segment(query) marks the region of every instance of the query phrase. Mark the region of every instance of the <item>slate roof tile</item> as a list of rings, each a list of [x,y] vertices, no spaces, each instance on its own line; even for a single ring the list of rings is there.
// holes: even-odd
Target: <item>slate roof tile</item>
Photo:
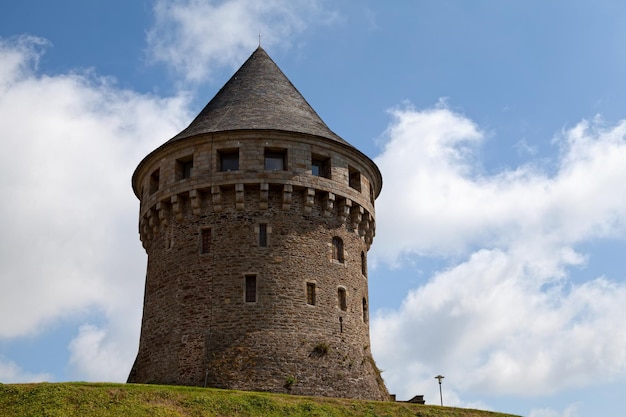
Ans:
[[[343,139],[331,131],[300,93],[263,49],[259,46],[246,61],[191,123],[188,127],[174,137],[169,142],[177,141],[200,134],[236,130],[277,130],[309,134],[319,136],[351,146]]]

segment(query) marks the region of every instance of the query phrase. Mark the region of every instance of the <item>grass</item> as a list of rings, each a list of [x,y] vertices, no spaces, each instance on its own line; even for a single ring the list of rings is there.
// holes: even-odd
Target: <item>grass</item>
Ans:
[[[265,393],[234,391],[193,387],[100,383],[40,383],[36,384],[0,384],[0,416],[5,417],[44,417],[84,417],[107,416],[142,417],[355,417],[394,417],[398,416],[431,417],[512,417],[506,414],[459,408],[419,405],[396,402],[383,402],[297,396]]]

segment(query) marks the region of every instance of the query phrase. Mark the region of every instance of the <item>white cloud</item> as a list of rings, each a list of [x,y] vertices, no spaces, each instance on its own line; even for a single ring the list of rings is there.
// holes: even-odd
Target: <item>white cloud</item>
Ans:
[[[371,256],[393,264],[415,255],[447,257],[452,263],[449,269],[435,273],[426,284],[411,291],[398,310],[379,313],[372,322],[372,339],[375,356],[384,370],[387,383],[402,396],[410,397],[421,389],[432,390],[432,376],[443,372],[451,392],[480,392],[484,394],[539,395],[626,377],[626,330],[621,322],[626,315],[626,284],[595,276],[580,285],[569,280],[569,267],[585,265],[587,254],[577,252],[576,245],[608,237],[625,239],[626,209],[626,121],[607,127],[600,120],[584,121],[555,139],[561,150],[555,173],[547,174],[531,164],[490,176],[484,175],[473,151],[484,141],[479,128],[467,118],[444,107],[419,112],[409,107],[392,111],[394,119],[387,133],[389,141],[376,161],[385,177],[385,188],[377,204],[377,238]]]
[[[528,417],[576,417],[580,414],[578,412],[579,406],[578,404],[574,404],[567,407],[563,412],[559,412],[552,409],[544,408],[546,409],[540,409],[532,410]]]
[[[185,76],[188,81],[196,82],[201,81],[211,75],[211,71],[219,66],[237,66],[258,46],[258,34],[262,34],[262,43],[264,47],[276,45],[289,45],[294,35],[304,31],[308,24],[326,22],[333,19],[333,14],[325,11],[317,0],[268,0],[261,2],[250,0],[215,1],[209,0],[158,0],[154,6],[155,24],[148,34],[149,55],[156,61],[164,63]]]
[[[11,361],[5,361],[0,355],[0,381],[3,383],[12,383],[35,382],[49,381],[52,379],[51,375],[44,373],[31,373],[23,370],[15,363]]]
[[[14,82],[32,74],[32,70],[36,68],[39,60],[41,48],[49,45],[48,41],[42,38],[31,36],[20,36],[5,40],[0,39],[0,53],[3,58],[2,65],[0,65],[0,91],[4,91],[8,87],[10,83]]]
[[[8,339],[37,333],[46,325],[69,315],[79,318],[81,312],[98,312],[105,315],[107,342],[101,349],[121,344],[120,337],[128,347],[136,346],[145,271],[145,256],[137,235],[137,201],[129,185],[132,172],[143,156],[180,130],[189,118],[184,97],[160,98],[118,89],[111,81],[88,75],[68,74],[51,77],[37,74],[35,65],[39,55],[38,48],[43,42],[33,37],[0,41],[0,138],[0,187],[5,203],[0,206],[0,215],[3,219],[0,236],[0,317],[0,338]],[[80,357],[81,342],[73,344],[73,352]],[[125,355],[132,358],[136,352],[129,348]],[[88,332],[84,329],[77,338],[81,341]]]
[[[100,328],[93,325],[82,325],[76,338],[72,340],[69,347],[71,355],[70,364],[74,373],[84,379],[95,381],[125,381],[132,366],[135,352],[129,350],[128,338],[120,338],[116,332],[111,332],[104,328]],[[136,336],[135,332],[129,336]]]
[[[377,205],[381,227],[377,228],[377,257],[394,262],[407,253],[427,255],[464,251],[487,243],[515,247],[518,242],[527,243],[529,239],[539,239],[539,245],[570,244],[592,237],[622,236],[626,225],[626,199],[622,198],[626,185],[622,179],[626,171],[626,147],[623,143],[626,121],[604,130],[598,121],[591,123],[584,121],[558,138],[562,153],[557,175],[550,176],[531,164],[493,176],[483,176],[473,151],[483,142],[483,134],[472,121],[443,107],[421,112],[409,108],[397,109],[392,112],[394,120],[387,132],[389,139],[382,154],[376,159],[385,179],[385,186]]]

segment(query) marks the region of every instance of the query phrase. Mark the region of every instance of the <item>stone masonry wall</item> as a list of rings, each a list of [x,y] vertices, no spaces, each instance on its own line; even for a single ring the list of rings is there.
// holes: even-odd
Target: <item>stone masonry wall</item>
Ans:
[[[136,173],[133,186],[141,197],[140,234],[148,255],[143,321],[139,351],[128,382],[193,385],[326,396],[385,400],[389,397],[370,353],[367,274],[362,265],[374,235],[373,199],[380,189],[377,177],[357,153],[315,138],[294,138],[280,134],[258,136],[226,134],[159,150]],[[262,167],[265,147],[287,150],[287,170],[267,172]],[[239,149],[239,171],[220,172],[218,149]],[[328,157],[332,170],[331,179],[310,175],[312,154]],[[192,176],[181,180],[175,162],[191,155],[193,159]],[[256,275],[256,302],[245,302],[245,275]],[[333,259],[332,237],[340,237],[344,246],[344,262]],[[359,191],[348,185],[348,166],[362,173]],[[267,225],[268,247],[259,246],[259,224]],[[202,231],[209,229],[211,237],[208,253],[202,253]],[[315,305],[307,304],[307,283],[315,284]],[[159,188],[150,190],[150,177],[157,168],[159,172]],[[343,309],[339,300],[339,289],[346,293],[346,304]]]

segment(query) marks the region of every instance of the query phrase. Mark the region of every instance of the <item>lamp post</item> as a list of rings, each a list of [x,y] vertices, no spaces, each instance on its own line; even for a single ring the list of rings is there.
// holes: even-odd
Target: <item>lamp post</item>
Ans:
[[[437,379],[438,379],[439,384],[440,396],[441,406],[443,406],[442,391],[442,386],[441,388],[442,381],[445,377],[441,375],[438,375],[434,378]]]

